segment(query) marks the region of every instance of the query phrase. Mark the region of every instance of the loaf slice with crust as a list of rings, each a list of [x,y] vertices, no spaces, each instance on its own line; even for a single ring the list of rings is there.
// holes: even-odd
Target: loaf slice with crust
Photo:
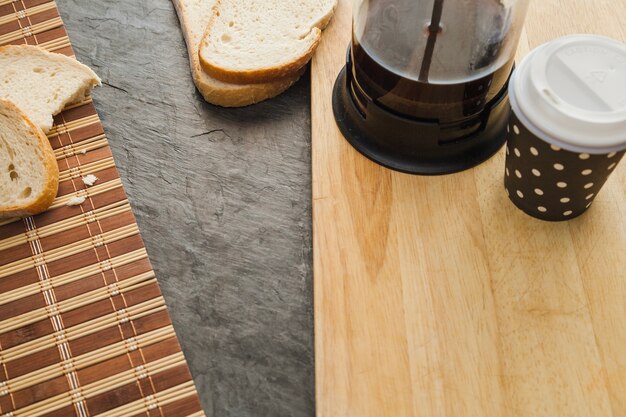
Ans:
[[[10,101],[0,100],[0,218],[5,218],[32,215],[45,211],[52,203],[56,196],[58,188],[59,174],[58,167],[54,153],[47,138],[41,129],[29,120],[26,114]]]
[[[223,82],[210,76],[202,70],[199,59],[198,50],[201,39],[213,12],[214,0],[172,0],[178,15],[183,33],[187,46],[193,80],[196,86],[207,102],[224,107],[240,107],[254,104],[279,95],[296,82],[304,72],[304,68],[281,79],[266,83],[240,85]]]
[[[329,22],[336,7],[336,0],[305,0],[301,1],[285,0],[217,0],[214,13],[208,24],[199,48],[200,61],[204,70],[210,75],[225,82],[240,83],[250,83],[267,82],[285,77],[301,69],[311,58],[320,40],[321,32]]]
[[[95,86],[100,85],[100,79],[91,69],[72,58],[61,54],[49,52],[40,47],[29,45],[12,45],[0,47],[0,99],[5,99],[14,103],[27,115],[30,120],[38,126],[46,133],[51,129],[53,122],[53,116],[61,112],[66,105],[83,100]]]

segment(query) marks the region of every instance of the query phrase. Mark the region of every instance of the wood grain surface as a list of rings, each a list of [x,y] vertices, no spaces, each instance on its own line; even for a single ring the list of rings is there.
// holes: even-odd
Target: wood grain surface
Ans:
[[[331,89],[345,58],[351,27],[350,0],[341,0],[336,16],[326,33],[312,64],[312,131],[314,266],[317,416],[322,417],[445,416],[626,417],[626,166],[618,167],[587,214],[569,222],[554,224],[529,218],[510,203],[503,189],[504,151],[477,168],[453,176],[419,177],[397,173],[375,165],[351,148],[336,128],[331,109]],[[557,36],[573,33],[600,33],[626,42],[626,0],[548,0],[532,2],[519,50],[519,59],[533,48]]]

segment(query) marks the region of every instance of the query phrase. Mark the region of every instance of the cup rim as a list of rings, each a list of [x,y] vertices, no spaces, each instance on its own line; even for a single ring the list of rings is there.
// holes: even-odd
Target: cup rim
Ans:
[[[577,140],[568,140],[558,136],[555,130],[547,126],[543,130],[533,121],[537,115],[533,117],[520,106],[518,95],[518,88],[535,88],[534,84],[530,86],[524,84],[522,76],[530,72],[534,74],[532,64],[539,54],[549,55],[549,48],[554,49],[572,42],[580,41],[599,40],[620,44],[615,40],[607,37],[596,35],[568,35],[554,40],[539,46],[530,52],[522,61],[512,75],[509,84],[509,96],[512,108],[521,122],[536,136],[548,143],[573,152],[596,154],[605,154],[626,150],[626,131],[624,135],[624,139],[616,143],[603,146],[588,146]],[[565,118],[595,125],[596,129],[609,124],[625,120],[624,111],[606,112],[602,117],[591,120],[593,114],[598,112],[576,110],[576,117],[574,118],[566,112],[568,106],[564,109],[557,106],[551,106],[547,109]]]

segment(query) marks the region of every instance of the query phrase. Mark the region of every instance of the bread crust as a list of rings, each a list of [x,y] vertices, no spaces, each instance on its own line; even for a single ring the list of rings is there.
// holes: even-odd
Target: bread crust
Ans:
[[[335,0],[329,13],[322,17],[321,20],[315,23],[307,37],[314,37],[313,41],[302,55],[291,61],[278,63],[270,67],[266,67],[249,70],[242,70],[231,68],[226,68],[216,64],[201,53],[204,46],[208,43],[208,39],[211,34],[212,27],[219,16],[219,9],[222,3],[221,0],[217,0],[213,8],[213,12],[199,46],[198,51],[199,58],[202,69],[212,77],[224,82],[235,84],[244,84],[267,83],[283,78],[298,72],[310,61],[321,39],[322,30],[327,26],[333,16],[337,4]]]
[[[315,38],[313,42],[302,56],[293,61],[279,64],[275,66],[256,69],[254,70],[234,70],[218,66],[207,60],[201,54],[199,55],[202,68],[207,74],[221,81],[236,84],[254,84],[271,82],[291,75],[296,73],[308,63],[313,55],[321,38],[321,31],[317,28],[313,28],[312,33]],[[205,42],[205,38],[203,38],[203,43]]]
[[[205,79],[210,76],[204,73],[200,63],[197,44],[193,41],[186,8],[185,0],[172,0],[178,16],[187,46],[192,76],[195,85],[206,101],[212,104],[224,107],[241,107],[251,105],[274,97],[282,93],[294,84],[305,71],[304,67],[295,73],[268,83],[246,84],[229,84],[219,81],[215,83],[210,83]]]
[[[67,105],[76,103],[85,99],[90,93],[93,88],[101,85],[101,80],[92,69],[73,58],[57,53],[49,51],[39,46],[22,44],[23,45],[6,45],[0,47],[0,56],[6,54],[6,55],[19,56],[38,54],[43,55],[49,58],[51,62],[58,62],[60,59],[64,66],[70,66],[84,74],[87,79],[80,88],[79,88],[69,97],[65,100],[56,102],[56,107],[50,109],[50,118],[47,125],[41,125],[39,126],[46,134],[51,127],[52,121],[52,116],[56,115],[62,111]],[[4,98],[11,101],[10,95]]]
[[[11,102],[6,100],[0,100],[0,106],[7,108],[16,113],[30,128],[37,138],[44,155],[44,168],[47,174],[46,182],[40,195],[35,201],[28,205],[24,206],[17,205],[0,207],[0,218],[22,217],[41,213],[48,209],[56,197],[58,191],[59,179],[59,174],[58,165],[52,148],[47,137],[40,128],[33,123],[20,109]]]

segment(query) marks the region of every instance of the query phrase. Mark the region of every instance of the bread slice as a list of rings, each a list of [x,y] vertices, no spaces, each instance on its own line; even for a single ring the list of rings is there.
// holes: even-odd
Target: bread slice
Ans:
[[[46,133],[51,129],[53,122],[53,116],[61,112],[66,105],[83,100],[95,86],[100,85],[100,79],[92,70],[74,59],[61,54],[49,52],[42,48],[36,46],[22,45],[0,47],[0,99],[5,99],[11,101],[27,114],[30,120],[42,129]]]
[[[41,129],[31,122],[26,115],[14,104],[5,100],[0,100],[0,218],[34,215],[44,211],[51,205],[57,194],[59,178],[58,167],[54,153],[47,138]]]
[[[283,78],[267,83],[239,85],[222,82],[206,74],[201,68],[198,55],[198,48],[205,29],[213,13],[214,0],[172,0],[178,15],[183,33],[187,46],[193,79],[196,86],[207,102],[224,107],[241,107],[257,103],[281,94],[298,80],[304,71],[304,69]]]
[[[310,60],[321,38],[321,32],[332,18],[336,5],[336,0],[306,0],[302,1],[284,0],[217,0],[214,13],[209,22],[200,45],[199,54],[202,67],[210,75],[225,82],[240,83],[267,82],[282,78],[299,70]]]

